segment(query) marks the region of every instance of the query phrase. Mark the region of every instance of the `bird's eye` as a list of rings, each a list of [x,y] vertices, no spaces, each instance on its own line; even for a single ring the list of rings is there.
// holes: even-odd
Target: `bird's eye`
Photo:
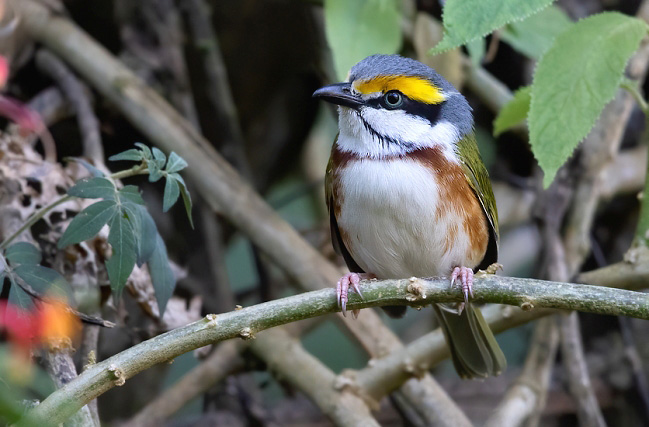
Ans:
[[[398,108],[403,102],[403,97],[401,93],[393,90],[386,93],[383,98],[386,107],[392,109]]]

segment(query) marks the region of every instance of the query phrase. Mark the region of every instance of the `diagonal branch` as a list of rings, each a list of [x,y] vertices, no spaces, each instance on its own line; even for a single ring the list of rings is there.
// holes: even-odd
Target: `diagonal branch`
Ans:
[[[218,315],[209,315],[201,320],[150,339],[89,368],[73,381],[51,395],[29,413],[26,423],[49,422],[56,424],[64,421],[85,404],[113,387],[123,385],[126,380],[156,364],[168,361],[188,351],[213,343],[237,337],[250,338],[259,331],[283,324],[338,311],[334,289],[324,289],[293,296]],[[521,312],[532,316],[509,317],[504,324],[493,323],[496,331],[505,329],[552,311],[547,309],[532,309],[536,307],[549,307],[557,309],[573,309],[602,314],[624,315],[649,319],[649,294],[605,287],[492,276],[476,279],[474,292],[477,301],[514,304],[529,310]],[[354,295],[348,305],[350,309],[387,305],[403,305],[422,306],[437,302],[459,302],[464,299],[460,290],[449,288],[447,278],[427,280],[413,278],[400,280],[389,280],[363,283],[364,302]],[[371,397],[380,397],[405,381],[418,369],[425,370],[412,355],[411,348],[420,344],[418,340],[401,351],[396,351],[358,372],[357,381],[363,391],[371,391]],[[439,342],[437,356],[448,356],[440,330],[434,333]],[[394,374],[386,380],[384,369]],[[408,359],[413,364],[412,369],[407,370]],[[383,378],[383,388],[376,378]]]

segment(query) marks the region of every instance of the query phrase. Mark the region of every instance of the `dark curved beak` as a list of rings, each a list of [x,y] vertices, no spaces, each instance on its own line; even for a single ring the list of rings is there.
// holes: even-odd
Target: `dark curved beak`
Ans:
[[[354,94],[351,89],[351,83],[338,83],[322,87],[315,91],[312,96],[334,104],[352,108],[357,108],[365,103],[360,96]]]

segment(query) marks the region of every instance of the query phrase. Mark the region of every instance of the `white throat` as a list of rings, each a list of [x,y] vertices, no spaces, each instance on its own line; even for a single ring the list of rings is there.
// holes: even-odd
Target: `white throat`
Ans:
[[[339,135],[337,145],[341,151],[353,153],[361,157],[368,157],[374,159],[404,155],[415,150],[436,147],[440,147],[446,158],[450,161],[459,162],[456,152],[455,147],[460,137],[457,127],[447,121],[440,121],[433,126],[424,118],[409,114],[402,110],[388,110],[365,107],[357,111],[344,107],[339,107]]]

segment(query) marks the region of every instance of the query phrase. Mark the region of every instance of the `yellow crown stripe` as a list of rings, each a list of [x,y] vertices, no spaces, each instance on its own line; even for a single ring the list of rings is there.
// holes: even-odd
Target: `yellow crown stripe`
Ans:
[[[395,75],[389,75],[387,76],[379,76],[372,79],[356,81],[353,82],[353,87],[359,92],[363,94],[368,94],[378,92],[387,92],[391,90],[398,90],[409,98],[413,100],[430,104],[438,104],[442,102],[446,99],[440,89],[428,80],[420,77]]]

